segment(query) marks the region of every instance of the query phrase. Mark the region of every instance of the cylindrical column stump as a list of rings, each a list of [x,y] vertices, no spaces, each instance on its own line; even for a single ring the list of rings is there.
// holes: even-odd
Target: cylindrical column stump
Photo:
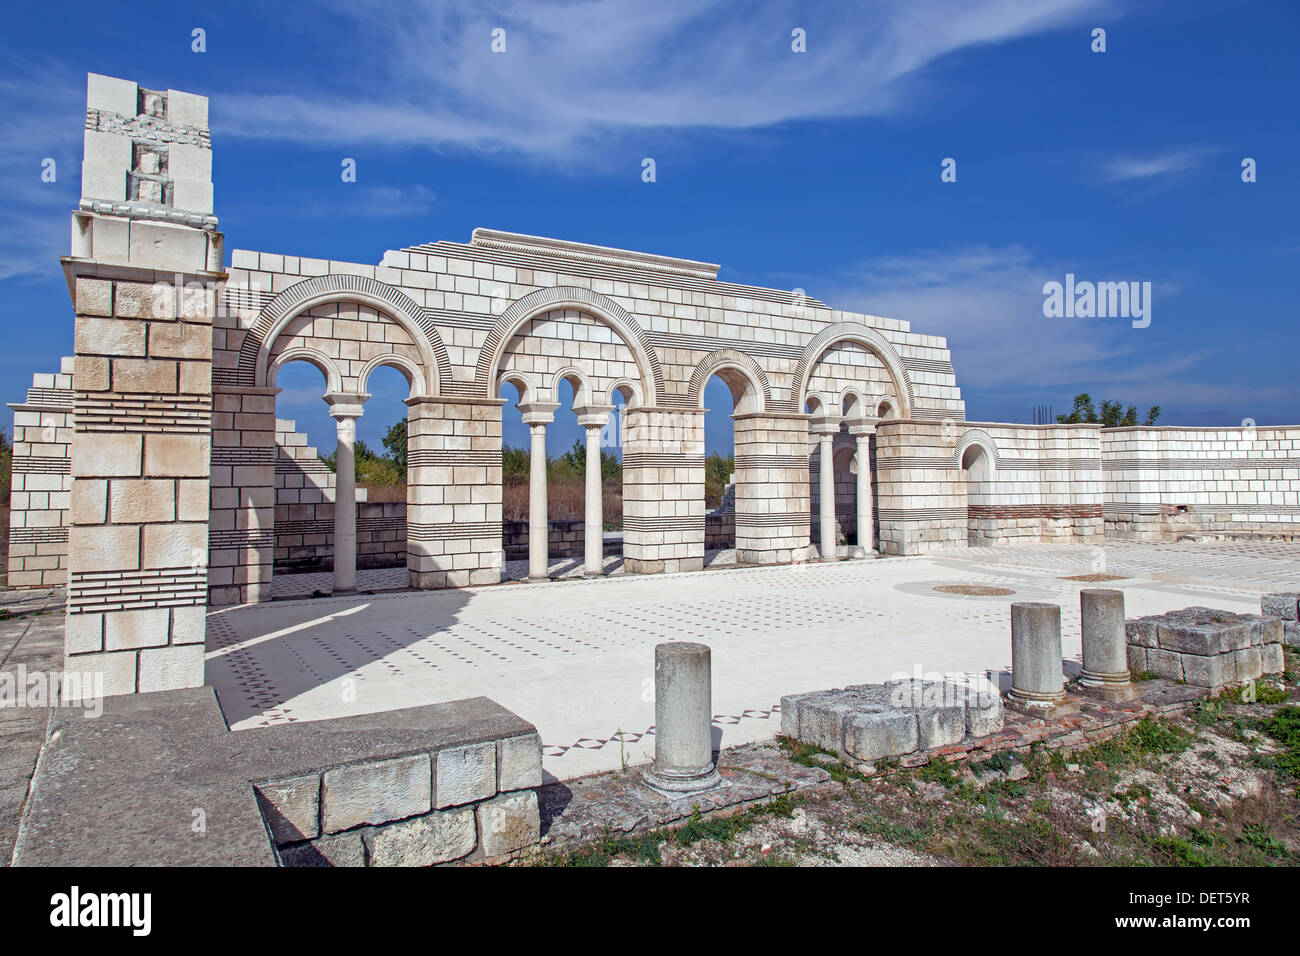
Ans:
[[[1126,691],[1132,686],[1127,661],[1127,643],[1125,629],[1124,595],[1120,589],[1083,589],[1080,594],[1082,645],[1082,671],[1078,681],[1081,685],[1106,691]]]
[[[1012,654],[1012,685],[1007,697],[1013,702],[1029,708],[1051,709],[1064,702],[1060,608],[1055,604],[1031,602],[1016,602],[1011,604]]]
[[[655,760],[652,768],[642,773],[646,783],[659,790],[677,793],[707,789],[722,782],[713,761],[711,682],[711,651],[708,646],[695,643],[672,642],[657,645],[655,649]]]

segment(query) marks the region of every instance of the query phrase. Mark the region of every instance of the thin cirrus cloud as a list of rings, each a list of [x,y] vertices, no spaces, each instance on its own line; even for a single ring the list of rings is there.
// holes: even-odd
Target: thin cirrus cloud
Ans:
[[[350,56],[373,65],[362,74],[347,74],[348,90],[339,89],[332,74],[320,74],[317,86],[294,88],[289,77],[277,93],[228,91],[214,96],[214,108],[228,134],[317,144],[365,141],[388,145],[497,151],[568,162],[576,145],[592,146],[648,128],[751,130],[795,120],[878,115],[899,108],[911,79],[949,54],[1065,26],[1100,12],[1117,13],[1113,0],[897,0],[851,9],[841,3],[810,11],[770,0],[745,5],[715,0],[676,0],[561,3],[422,3],[401,7],[350,2],[328,4],[329,12],[349,23]],[[791,54],[791,30],[805,29],[809,54]],[[506,53],[491,52],[492,30],[505,29]],[[598,150],[582,155],[597,162]]]
[[[1103,179],[1108,182],[1143,180],[1189,171],[1198,166],[1204,158],[1219,150],[1203,147],[1188,147],[1160,154],[1143,157],[1119,157],[1106,162],[1102,168]]]

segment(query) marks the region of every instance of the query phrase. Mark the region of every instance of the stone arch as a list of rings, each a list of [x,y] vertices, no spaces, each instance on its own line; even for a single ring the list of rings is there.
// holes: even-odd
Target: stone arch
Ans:
[[[500,365],[507,346],[526,322],[547,312],[566,309],[581,311],[608,325],[632,352],[643,381],[643,390],[649,404],[654,404],[663,393],[662,371],[656,354],[648,338],[633,315],[612,299],[589,289],[569,286],[557,286],[536,290],[515,301],[498,317],[480,350],[474,383],[486,398],[499,397],[493,392],[498,388]]]
[[[581,406],[591,403],[591,388],[588,376],[575,366],[567,366],[557,371],[552,377],[550,384],[551,400],[558,402],[559,386],[562,381],[568,381],[573,388],[574,393],[573,406]]]
[[[516,371],[506,371],[498,376],[494,391],[496,397],[500,398],[502,386],[506,384],[514,385],[519,395],[519,404],[523,404],[543,400],[541,383],[535,380],[535,377]]]
[[[622,394],[628,408],[633,408],[643,404],[644,399],[639,383],[625,378],[616,381],[611,384],[604,398],[604,404],[615,404],[615,395]]]
[[[854,422],[860,421],[874,416],[875,404],[869,404],[866,397],[856,388],[850,386],[843,389],[839,397],[839,407],[842,420]]]
[[[418,366],[407,357],[399,354],[379,355],[370,360],[363,368],[358,377],[358,388],[361,393],[368,393],[368,381],[372,373],[380,367],[389,366],[397,369],[407,381],[410,389],[408,398],[421,397],[424,381],[424,377]]]
[[[318,350],[303,346],[298,346],[286,350],[271,361],[265,380],[268,387],[274,387],[280,370],[286,365],[297,360],[313,365],[320,371],[326,380],[326,393],[337,393],[343,391],[343,378],[340,370],[332,358]]]
[[[270,300],[246,334],[241,347],[234,384],[256,387],[266,382],[270,361],[270,352],[276,339],[287,323],[297,316],[317,306],[338,302],[353,302],[375,309],[404,328],[420,350],[423,363],[421,392],[430,395],[438,395],[442,382],[451,382],[451,369],[449,357],[432,321],[423,308],[398,289],[368,277],[349,275],[316,276],[296,283]]]
[[[722,349],[709,354],[699,363],[693,373],[688,389],[688,402],[693,407],[702,407],[704,398],[704,387],[713,375],[718,374],[732,391],[736,411],[757,412],[766,411],[771,403],[771,388],[766,374],[752,357],[736,349]],[[752,404],[757,407],[742,409],[742,401],[746,396],[746,384],[752,391]]]
[[[971,429],[964,434],[957,444],[954,453],[954,465],[959,470],[964,470],[967,466],[967,453],[973,449],[977,449],[986,455],[988,463],[989,473],[997,471],[999,456],[998,449],[992,437],[985,431],[981,429]]]
[[[791,395],[796,409],[802,409],[809,380],[818,361],[825,352],[837,343],[845,341],[854,342],[873,352],[885,367],[893,380],[901,407],[898,417],[909,418],[914,401],[912,385],[901,358],[891,343],[879,332],[859,323],[841,323],[825,328],[813,338],[806,348],[795,369],[794,384]]]

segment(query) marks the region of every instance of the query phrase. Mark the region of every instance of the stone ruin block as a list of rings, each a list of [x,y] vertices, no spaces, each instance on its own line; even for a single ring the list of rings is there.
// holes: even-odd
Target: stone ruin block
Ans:
[[[1282,629],[1282,641],[1295,647],[1300,647],[1300,592],[1280,592],[1261,595],[1261,613],[1264,617],[1278,620]]]
[[[1216,691],[1283,671],[1281,644],[1285,632],[1281,618],[1236,613],[1206,607],[1192,607],[1126,621],[1129,668],[1136,672],[1149,672],[1161,677]]]
[[[865,763],[933,751],[999,732],[1002,728],[1002,700],[994,686],[955,678],[943,680],[908,679],[786,696],[781,701],[783,734],[848,759]]]

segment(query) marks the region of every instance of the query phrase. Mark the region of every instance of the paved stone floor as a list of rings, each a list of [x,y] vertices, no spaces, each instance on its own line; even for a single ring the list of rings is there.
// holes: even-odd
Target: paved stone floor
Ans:
[[[1079,650],[1078,589],[1093,586],[1122,587],[1130,617],[1198,604],[1257,614],[1260,592],[1300,587],[1300,544],[1232,543],[1081,546],[1051,545],[956,550],[927,557],[889,558],[772,568],[721,568],[702,573],[654,576],[625,575],[453,591],[382,593],[283,601],[211,613],[207,675],[235,729],[396,708],[477,695],[489,696],[540,727],[548,773],[559,780],[653,758],[653,645],[666,640],[704,641],[713,647],[715,738],[724,747],[769,738],[779,730],[778,701],[782,695],[924,672],[1001,673],[1010,669],[1009,602],[1042,599],[1062,604],[1064,654],[1077,663]],[[976,597],[935,592],[935,585],[980,584],[1011,589],[1011,597]],[[1099,583],[1065,580],[1065,576],[1090,573],[1122,575],[1120,580]]]

